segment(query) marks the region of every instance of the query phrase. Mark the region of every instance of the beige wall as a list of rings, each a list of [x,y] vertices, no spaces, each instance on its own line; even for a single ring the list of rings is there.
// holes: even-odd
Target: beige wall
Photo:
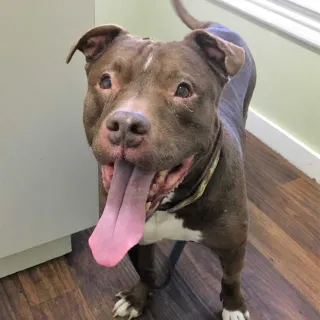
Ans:
[[[149,36],[150,34],[155,32],[157,28],[157,24],[154,24],[153,18],[147,14],[154,0],[108,0],[95,0],[96,7],[95,10],[95,19],[96,25],[105,24],[117,24],[125,28],[132,33],[138,35],[145,36],[143,35]],[[154,25],[156,27],[153,32]]]
[[[277,34],[204,0],[185,0],[188,9],[199,19],[217,21],[227,25],[236,30],[245,38],[251,48],[257,63],[258,73],[258,84],[252,104],[252,108],[318,153],[320,152],[320,55],[313,52]],[[151,36],[160,40],[180,39],[189,31],[176,17],[168,0],[96,0],[96,24],[109,23],[116,23],[125,27],[133,33],[145,36]]]

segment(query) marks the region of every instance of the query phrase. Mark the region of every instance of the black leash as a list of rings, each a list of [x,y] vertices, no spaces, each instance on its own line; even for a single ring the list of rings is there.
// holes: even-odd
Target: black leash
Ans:
[[[174,270],[175,267],[181,255],[186,244],[186,242],[184,241],[177,241],[174,246],[169,257],[168,266],[168,274],[166,279],[163,284],[159,285],[153,285],[153,288],[159,290],[161,290],[165,288],[170,282],[171,281]]]

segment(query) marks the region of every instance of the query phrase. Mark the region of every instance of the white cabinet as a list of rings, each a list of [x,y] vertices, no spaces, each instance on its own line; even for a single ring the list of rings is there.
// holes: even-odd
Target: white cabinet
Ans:
[[[65,59],[69,49],[82,33],[94,26],[94,1],[82,0],[36,0],[22,1],[0,0],[0,37],[1,41],[0,60],[0,277],[61,255],[71,250],[70,239],[71,234],[94,225],[98,218],[98,182],[97,165],[87,145],[82,124],[82,109],[86,83],[83,58],[80,54],[76,55],[70,65],[65,65]]]

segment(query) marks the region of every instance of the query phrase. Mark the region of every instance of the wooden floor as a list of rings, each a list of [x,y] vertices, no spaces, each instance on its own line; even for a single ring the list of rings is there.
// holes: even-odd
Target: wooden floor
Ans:
[[[248,191],[251,216],[251,229],[246,266],[243,275],[244,293],[248,301],[253,320],[320,320],[320,212],[320,187],[299,172],[280,157],[249,135],[247,147],[247,169]],[[103,320],[112,319],[113,295],[119,291],[134,284],[138,279],[127,259],[114,269],[104,269],[95,263],[86,243],[91,230],[73,236],[73,252],[67,256],[0,280],[0,320],[18,319],[55,320]],[[215,257],[204,248],[193,244],[188,246],[179,262],[171,284],[164,290],[156,293],[152,304],[142,319],[149,320],[209,320],[220,319],[219,311],[221,307],[219,297],[221,271]],[[158,248],[157,265],[160,271],[172,244],[164,243]]]

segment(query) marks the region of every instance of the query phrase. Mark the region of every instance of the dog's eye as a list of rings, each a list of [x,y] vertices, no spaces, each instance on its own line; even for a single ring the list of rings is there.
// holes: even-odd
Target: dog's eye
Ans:
[[[110,75],[104,75],[101,80],[100,85],[101,88],[104,89],[111,89],[112,85],[112,83]]]
[[[192,92],[190,86],[186,83],[180,83],[176,91],[175,96],[182,98],[189,98],[192,94]]]

